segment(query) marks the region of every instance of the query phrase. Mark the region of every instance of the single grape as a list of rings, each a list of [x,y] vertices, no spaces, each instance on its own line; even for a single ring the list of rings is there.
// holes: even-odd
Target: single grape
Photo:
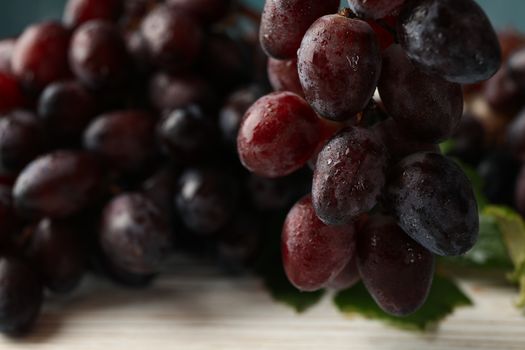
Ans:
[[[291,59],[295,58],[302,39],[305,33],[312,23],[321,16],[334,13],[338,11],[340,0],[326,0],[322,1],[314,0],[266,0],[262,15],[259,34],[260,44],[268,56],[278,59]]]
[[[406,135],[403,131],[403,129],[393,118],[389,118],[380,122],[373,126],[372,130],[384,144],[388,153],[391,162],[396,163],[403,158],[412,154],[422,152],[429,152],[440,153],[439,145],[428,143],[413,139],[411,135]]]
[[[470,250],[477,240],[479,228],[479,221],[477,203],[469,180],[457,164],[443,156],[435,153],[418,153],[403,159],[391,172],[386,195],[389,208],[397,219],[401,228],[413,239],[435,254],[445,256],[455,256],[463,254]]]
[[[43,294],[42,287],[34,271],[25,263],[17,259],[10,257],[0,257],[0,332],[15,335],[19,335],[28,331],[33,325],[39,315],[43,300]]]
[[[194,161],[202,156],[215,150],[218,143],[218,127],[214,122],[213,117],[205,113],[202,109],[195,105],[188,107],[174,110],[168,114],[160,121],[157,130],[158,139],[165,153],[177,162],[183,162]]]
[[[105,206],[103,213],[99,233],[100,244],[107,258],[118,268],[127,272],[138,274],[149,274],[157,272],[159,268],[171,250],[172,244],[168,223],[159,209],[146,197],[137,193],[125,193],[116,197]]]
[[[394,15],[399,13],[399,11],[404,4],[406,0],[348,0],[349,8],[357,14],[363,16],[367,18],[380,19],[390,15]]]
[[[206,110],[213,109],[216,103],[216,97],[208,81],[196,75],[181,75],[177,76],[159,72],[152,76],[149,86],[149,95],[151,103],[158,111],[170,111],[174,109],[182,108],[194,104],[201,106]]]
[[[504,66],[490,79],[484,83],[481,91],[483,97],[493,110],[502,113],[510,115],[515,115],[524,105],[525,91],[517,82],[513,77],[511,72],[507,66]]]
[[[119,172],[133,174],[141,171],[150,164],[157,154],[155,139],[155,117],[146,112],[135,110],[123,110],[108,113],[100,116],[93,120],[84,133],[84,148],[101,156],[107,166]]]
[[[16,39],[11,39],[0,39],[0,72],[7,73],[12,73],[12,68],[11,63],[16,44]]]
[[[302,41],[298,54],[298,68],[300,80],[306,99],[318,114],[328,119],[338,121],[348,120],[364,109],[374,94],[380,76],[381,66],[381,57],[379,45],[372,29],[366,22],[360,20],[347,18],[339,14],[325,16],[317,20],[307,31]]]
[[[63,18],[64,23],[70,27],[77,27],[86,22],[99,19],[100,20],[114,21],[118,18],[122,11],[123,0],[68,0],[65,6]]]
[[[17,81],[14,77],[7,73],[0,71],[0,114],[6,113],[16,108],[22,107],[24,100],[22,92],[20,87]]]
[[[189,66],[197,57],[201,51],[204,39],[204,35],[198,21],[191,15],[172,6],[164,5],[159,5],[146,16],[141,25],[141,33],[145,40],[151,61],[161,68],[173,71],[179,71]]]
[[[385,108],[405,132],[410,133],[413,138],[432,143],[438,143],[451,137],[458,127],[463,111],[463,97],[461,85],[446,81],[437,76],[426,74],[413,65],[399,45],[393,45],[383,54],[383,66],[378,87],[381,98]]]
[[[297,64],[297,59],[287,60],[279,60],[271,58],[268,61],[267,73],[271,84],[274,91],[289,91],[302,96],[304,95],[299,78]]]
[[[61,79],[67,78],[70,74],[68,66],[67,55],[70,39],[69,31],[60,24],[53,22],[42,22],[44,23],[35,24],[27,28],[18,39],[12,57],[11,64],[13,73],[19,80],[24,88],[33,92],[42,90],[48,84]]]
[[[56,293],[68,293],[72,291],[80,284],[85,272],[87,259],[81,235],[74,222],[47,219],[43,219],[36,226],[33,231],[27,255],[33,266],[39,274],[44,285],[52,291]]]
[[[48,144],[44,128],[33,113],[21,110],[12,111],[12,112],[0,119],[0,173],[7,174],[17,174],[31,161],[47,150]]]
[[[331,289],[338,291],[344,290],[350,288],[359,282],[361,279],[358,269],[357,262],[357,253],[344,268],[341,272],[325,284],[325,287]]]
[[[424,70],[436,74],[449,81],[463,84],[474,83],[488,79],[495,74],[501,64],[501,53],[497,36],[488,18],[479,5],[474,0],[410,0],[403,8],[399,17],[397,29],[399,42],[405,50],[412,61]]]
[[[319,120],[315,113],[301,97],[291,92],[277,92],[265,96],[260,99],[247,111],[239,131],[237,142],[238,150],[241,161],[245,167],[261,176],[270,177],[278,177],[288,175],[304,166],[313,154],[320,140],[319,132],[320,124]]]
[[[97,159],[87,153],[75,151],[57,151],[41,156],[32,162],[22,171],[15,184],[13,191],[14,202],[18,213],[24,217],[37,218],[47,216],[51,218],[62,218],[79,212],[99,198],[103,190],[103,171]]]
[[[311,196],[305,196],[295,204],[288,214],[283,227],[281,243],[282,258],[286,274],[291,283],[301,291],[313,291],[323,288],[327,283],[339,275],[355,254],[355,237],[353,225],[333,226],[328,226],[319,220],[313,208]]]
[[[409,237],[396,223],[393,218],[384,216],[372,216],[367,222],[364,228],[359,231],[357,237],[358,268],[365,286],[378,305],[387,313],[398,316],[404,316],[414,313],[423,305],[429,293],[433,278],[435,259],[431,253]]]
[[[38,115],[43,121],[47,127],[48,132],[53,136],[55,141],[59,141],[60,144],[70,144],[80,139],[83,131],[89,123],[95,117],[97,110],[97,100],[88,90],[79,83],[75,81],[64,81],[51,84],[43,91],[39,99],[38,106]]]
[[[183,173],[179,179],[175,197],[175,204],[177,212],[186,227],[195,233],[209,235],[217,232],[225,226],[235,214],[239,200],[239,188],[235,178],[230,174],[222,170],[210,168],[189,168]]]
[[[366,129],[357,127],[350,127],[337,134],[327,143],[319,154],[313,176],[312,197],[314,207],[320,220],[327,224],[336,225],[349,223],[357,216],[374,208],[383,189],[385,182],[385,172],[387,164],[387,156],[384,146],[374,133]]]
[[[505,150],[494,149],[483,158],[477,167],[476,171],[483,181],[483,192],[489,201],[489,203],[512,206],[514,202],[514,196],[517,176],[519,172],[521,165],[519,161],[513,158],[511,154]]]
[[[230,8],[232,1],[230,0],[167,0],[167,3],[176,9],[181,10],[185,12],[190,13],[204,22],[209,23],[215,22],[226,16]]]
[[[110,22],[99,20],[93,20],[82,25],[74,32],[69,53],[69,61],[72,69],[78,79],[88,86],[95,89],[119,86],[125,83],[129,75],[130,61],[125,44],[124,40],[116,25]]]

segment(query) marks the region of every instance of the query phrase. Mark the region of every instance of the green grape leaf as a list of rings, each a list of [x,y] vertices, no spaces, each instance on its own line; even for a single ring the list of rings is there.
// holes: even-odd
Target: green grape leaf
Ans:
[[[340,292],[335,296],[334,301],[337,308],[346,315],[351,316],[359,315],[369,319],[378,320],[401,329],[423,331],[428,329],[453,312],[458,307],[472,305],[472,302],[466,294],[457,286],[453,280],[437,275],[434,279],[432,287],[425,305],[415,313],[406,317],[398,317],[387,314],[379,308],[362,283],[359,284],[347,290]]]

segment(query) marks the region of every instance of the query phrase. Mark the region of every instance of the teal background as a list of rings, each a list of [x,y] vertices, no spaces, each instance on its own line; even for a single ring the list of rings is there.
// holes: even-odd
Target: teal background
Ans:
[[[28,24],[43,19],[56,19],[60,18],[65,0],[0,0],[0,37],[12,36],[18,33]],[[500,28],[509,26],[513,26],[525,32],[525,0],[476,0],[480,5],[484,7],[496,27]],[[242,0],[254,7],[261,8],[263,3],[263,0]]]

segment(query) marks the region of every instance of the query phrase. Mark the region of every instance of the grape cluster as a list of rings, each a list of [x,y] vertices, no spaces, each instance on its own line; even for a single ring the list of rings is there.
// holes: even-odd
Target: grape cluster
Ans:
[[[286,176],[310,164],[313,170],[312,192],[295,204],[287,216],[282,233],[282,259],[288,279],[300,290],[312,291],[324,288],[347,288],[361,279],[380,307],[389,313],[400,316],[413,313],[425,302],[433,279],[435,255],[454,256],[466,253],[476,242],[479,224],[477,203],[468,178],[454,161],[441,154],[437,144],[453,136],[461,123],[464,102],[461,84],[475,84],[494,76],[500,65],[500,47],[495,32],[481,8],[473,0],[348,0],[349,9],[339,10],[339,1],[291,0],[267,0],[262,14],[260,37],[262,48],[269,57],[268,74],[275,92],[262,97],[252,105],[245,115],[239,130],[237,145],[241,161],[247,169],[261,176],[272,178]]]
[[[261,246],[263,215],[282,217],[291,204],[310,191],[309,172],[303,171],[281,179],[268,179],[246,172],[237,160],[235,144],[242,117],[251,104],[270,90],[266,78],[266,61],[257,41],[257,15],[228,0],[69,0],[62,21],[33,24],[15,38],[0,41],[0,331],[16,335],[28,330],[38,317],[45,292],[68,293],[74,290],[88,271],[105,276],[123,285],[137,287],[148,285],[161,270],[167,257],[175,251],[197,254],[211,253],[230,269],[237,270],[253,265]],[[302,150],[308,142],[310,148],[292,155],[277,167],[294,169],[297,161],[306,162],[319,142],[319,134],[311,128],[319,121],[306,102],[291,94],[288,98],[297,103],[295,114],[282,111],[291,121],[304,119],[305,111],[310,113],[302,128],[306,135],[295,140],[296,147]]]

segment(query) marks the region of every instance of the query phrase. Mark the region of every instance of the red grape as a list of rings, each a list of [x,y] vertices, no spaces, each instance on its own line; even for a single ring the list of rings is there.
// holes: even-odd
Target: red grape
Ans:
[[[68,1],[65,7],[63,19],[66,24],[71,27],[77,27],[86,22],[97,19],[111,21],[116,20],[122,11],[122,0],[68,0]]]
[[[317,116],[307,103],[299,96],[290,92],[276,92],[261,98],[247,111],[239,131],[237,144],[240,158],[245,167],[261,176],[272,177],[286,176],[304,166],[312,155],[320,140],[319,132],[320,124]]]
[[[268,61],[268,76],[273,89],[276,91],[289,91],[302,96],[304,95],[301,84],[299,80],[297,61],[296,59],[290,60],[279,60],[271,58]]]
[[[24,101],[22,92],[18,83],[16,79],[10,75],[1,71],[0,72],[0,113],[6,113],[13,109],[17,108],[22,107]]]
[[[397,14],[405,2],[407,0],[348,0],[349,8],[354,11],[356,14],[364,16],[368,18],[380,19],[393,14]]]
[[[302,41],[298,54],[298,68],[300,80],[306,99],[318,114],[328,119],[340,121],[352,118],[359,112],[363,110],[373,96],[379,79],[381,68],[381,58],[379,46],[374,32],[366,22],[359,20],[347,18],[341,15],[328,15],[317,20],[307,31]]]
[[[290,211],[285,221],[282,233],[281,248],[284,267],[289,280],[294,286],[302,291],[313,291],[323,288],[327,283],[340,274],[355,254],[355,237],[353,225],[335,226],[327,226],[318,219],[312,205],[312,200],[309,195],[298,201]]]
[[[333,289],[337,291],[344,290],[350,288],[359,282],[361,278],[358,270],[357,261],[357,253],[337,276],[336,276],[326,283],[325,286],[327,288]]]

